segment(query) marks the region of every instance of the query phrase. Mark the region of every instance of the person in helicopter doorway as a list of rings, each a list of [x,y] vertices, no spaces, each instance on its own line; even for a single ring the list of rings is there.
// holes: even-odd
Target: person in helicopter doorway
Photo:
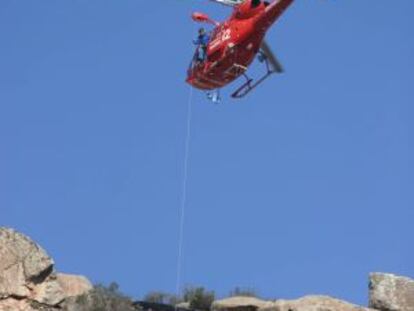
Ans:
[[[199,32],[198,38],[192,42],[196,45],[197,45],[197,62],[203,63],[206,59],[207,57],[207,48],[210,38],[210,36],[209,36],[204,28],[200,28],[198,34]]]

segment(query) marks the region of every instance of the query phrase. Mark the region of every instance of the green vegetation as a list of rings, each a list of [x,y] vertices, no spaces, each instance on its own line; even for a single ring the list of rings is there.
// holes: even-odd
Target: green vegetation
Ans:
[[[111,283],[108,287],[101,285],[96,285],[93,290],[86,294],[72,299],[68,300],[62,310],[81,311],[136,311],[136,308],[133,307],[131,299],[119,292],[119,286],[115,283]]]
[[[210,308],[212,304],[215,299],[215,295],[214,291],[209,291],[207,290],[203,287],[187,287],[184,291],[183,300],[190,303],[190,307],[191,309],[200,310],[210,310]]]
[[[155,303],[159,303],[173,305],[183,302],[189,303],[189,308],[202,311],[207,311],[210,309],[211,305],[215,298],[215,295],[213,291],[209,291],[202,287],[190,287],[186,287],[184,290],[183,296],[179,297],[175,295],[163,292],[157,291],[153,291],[144,296],[143,300],[147,302]]]
[[[137,311],[139,307],[135,307],[131,299],[120,292],[118,284],[113,282],[108,287],[100,284],[96,285],[93,290],[86,294],[66,301],[63,310],[78,311]],[[182,302],[188,303],[190,309],[201,311],[209,311],[215,299],[215,292],[211,291],[199,286],[189,286],[184,289],[182,297],[164,292],[158,291],[153,291],[144,296],[143,300],[147,302],[154,303],[165,304],[174,306]],[[256,291],[251,288],[236,287],[230,292],[230,296],[238,296],[257,297]]]

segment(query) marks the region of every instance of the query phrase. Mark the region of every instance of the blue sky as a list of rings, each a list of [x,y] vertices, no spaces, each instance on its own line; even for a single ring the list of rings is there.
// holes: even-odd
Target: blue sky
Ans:
[[[226,97],[222,105],[212,105],[197,91],[194,96],[184,243],[183,284],[201,284],[224,295],[235,286],[254,287],[263,296],[271,298],[293,298],[306,294],[328,294],[366,305],[368,272],[380,270],[414,277],[413,224],[413,118],[414,26],[412,1],[349,0],[345,1],[296,1],[267,36],[287,72],[269,81],[243,101],[235,102]],[[136,298],[153,289],[175,291],[179,214],[189,87],[184,82],[186,69],[193,53],[192,40],[195,28],[189,17],[194,9],[223,20],[229,10],[203,1],[165,0],[160,1],[124,0],[22,1],[2,0],[0,4],[0,224],[18,229],[38,241],[56,260],[58,270],[86,275],[95,282],[117,281],[124,292]],[[225,97],[236,84],[223,92]]]

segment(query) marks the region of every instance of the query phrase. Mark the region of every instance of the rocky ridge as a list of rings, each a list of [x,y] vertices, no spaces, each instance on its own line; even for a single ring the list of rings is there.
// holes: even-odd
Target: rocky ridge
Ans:
[[[54,268],[54,261],[40,246],[26,236],[12,229],[0,227],[0,311],[55,311],[59,310],[70,311],[89,311],[96,310],[94,295],[94,289],[90,281],[83,276],[57,273]],[[281,300],[267,301],[252,297],[232,297],[215,301],[211,307],[211,311],[414,311],[414,280],[406,277],[383,273],[371,273],[369,280],[369,307],[359,306],[327,296],[307,296],[294,300]],[[121,310],[133,310],[150,311],[136,303],[123,299],[116,302],[110,311]],[[178,306],[179,310],[189,310],[189,304],[184,303]],[[80,297],[83,302],[83,308],[77,304]],[[169,306],[173,310],[177,310],[177,307]],[[159,311],[151,307],[151,311]]]
[[[54,260],[39,245],[26,236],[12,229],[6,228],[0,228],[0,311],[18,311],[51,310],[60,309],[67,298],[84,294],[93,288],[91,283],[85,277],[56,273],[54,270]]]
[[[372,308],[384,311],[414,311],[414,280],[409,278],[390,274],[380,273],[371,273],[370,276],[369,288],[370,292],[370,297],[369,306]]]
[[[392,274],[378,273],[371,273],[369,285],[370,283],[369,307],[365,307],[352,304],[348,302],[327,296],[310,295],[294,300],[286,300],[280,299],[273,301],[268,301],[262,300],[252,297],[232,297],[221,300],[215,301],[212,306],[212,311],[414,311],[414,280],[404,277],[397,276]]]

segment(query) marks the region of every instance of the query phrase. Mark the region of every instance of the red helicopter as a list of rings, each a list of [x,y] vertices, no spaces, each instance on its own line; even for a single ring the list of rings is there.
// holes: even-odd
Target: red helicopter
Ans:
[[[211,0],[234,8],[233,12],[229,19],[221,23],[216,22],[203,13],[193,13],[192,17],[194,21],[211,24],[215,26],[211,34],[210,39],[206,47],[206,53],[205,60],[201,62],[197,58],[197,51],[188,71],[187,82],[196,88],[208,91],[209,98],[216,102],[220,99],[218,90],[243,75],[247,80],[232,94],[232,98],[241,98],[249,93],[270,76],[275,73],[282,73],[283,69],[280,63],[274,55],[264,39],[266,33],[274,23],[291,4],[294,0],[273,0],[269,1],[255,0]],[[257,55],[260,62],[264,63],[266,67],[266,73],[256,82],[245,73]],[[214,89],[218,91],[213,94]]]

